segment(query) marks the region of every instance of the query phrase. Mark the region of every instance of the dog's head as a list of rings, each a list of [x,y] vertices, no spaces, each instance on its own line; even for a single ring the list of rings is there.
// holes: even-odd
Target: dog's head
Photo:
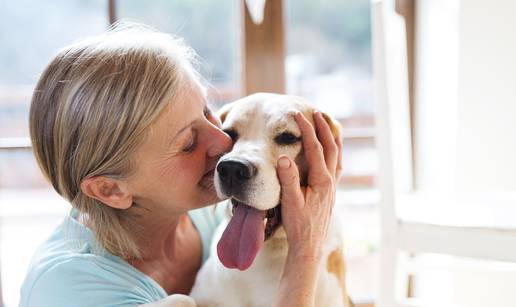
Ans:
[[[234,144],[230,152],[221,157],[215,170],[215,187],[220,198],[230,198],[233,206],[233,216],[218,245],[219,259],[228,267],[246,269],[250,266],[263,242],[272,235],[281,222],[280,197],[281,190],[276,171],[277,158],[282,154],[286,155],[296,162],[300,172],[301,184],[305,184],[307,169],[306,162],[303,154],[301,132],[293,116],[297,112],[302,112],[309,121],[313,122],[312,114],[314,109],[307,101],[299,97],[264,93],[259,93],[241,99],[223,107],[219,113],[223,130],[232,137]],[[339,133],[339,126],[327,115],[322,113],[336,137]]]

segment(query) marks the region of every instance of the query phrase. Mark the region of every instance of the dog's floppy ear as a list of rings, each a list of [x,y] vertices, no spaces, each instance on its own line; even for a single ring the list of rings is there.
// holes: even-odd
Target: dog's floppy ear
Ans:
[[[341,127],[340,123],[331,117],[331,116],[324,112],[321,112],[322,115],[325,120],[328,124],[331,130],[334,137],[336,138],[340,138],[341,136]]]
[[[326,113],[322,112],[321,113],[322,115],[325,120],[328,124],[334,137],[337,142],[337,138],[338,139],[342,142],[342,136],[341,134],[342,128],[339,122],[334,119]],[[339,154],[339,160],[337,164],[336,172],[336,176],[337,180],[341,177],[342,171],[342,160],[341,151]]]
[[[233,103],[229,103],[222,106],[222,107],[217,113],[218,116],[222,124],[225,120],[227,115],[232,108],[233,107]]]

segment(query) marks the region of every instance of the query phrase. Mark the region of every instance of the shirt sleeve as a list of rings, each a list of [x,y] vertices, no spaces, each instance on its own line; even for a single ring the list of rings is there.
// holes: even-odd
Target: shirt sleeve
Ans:
[[[126,270],[122,267],[118,267],[104,263],[96,263],[90,260],[75,259],[58,263],[39,275],[34,281],[31,288],[26,295],[25,300],[21,302],[20,307],[56,306],[54,307],[67,306],[135,306],[156,301],[163,298],[150,284],[133,276],[130,271]]]

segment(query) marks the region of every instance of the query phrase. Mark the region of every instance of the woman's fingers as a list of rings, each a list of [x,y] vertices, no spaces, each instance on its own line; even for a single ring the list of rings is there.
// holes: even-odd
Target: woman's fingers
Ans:
[[[283,155],[279,157],[277,171],[281,187],[281,203],[286,205],[282,207],[297,205],[303,207],[304,205],[304,197],[301,191],[300,187],[299,172],[296,164],[291,161],[287,156]]]
[[[314,121],[315,123],[317,136],[321,143],[323,147],[323,151],[327,167],[330,173],[334,176],[336,172],[337,160],[339,152],[334,136],[328,123],[323,117],[322,113],[317,110],[314,114]]]
[[[322,146],[317,137],[314,129],[311,123],[300,113],[296,113],[295,116],[296,121],[302,133],[302,140],[305,158],[306,158],[308,166],[308,180],[310,185],[315,185],[326,182],[329,176],[329,173],[326,165]]]

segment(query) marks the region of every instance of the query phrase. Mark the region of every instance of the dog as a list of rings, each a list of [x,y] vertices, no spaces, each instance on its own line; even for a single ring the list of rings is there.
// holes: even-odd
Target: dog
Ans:
[[[199,272],[190,295],[196,302],[198,307],[255,307],[270,306],[277,292],[287,255],[288,249],[286,234],[281,224],[280,195],[280,185],[276,172],[276,162],[280,154],[288,155],[298,165],[302,185],[306,185],[307,165],[303,153],[300,131],[293,116],[296,111],[302,112],[313,124],[312,113],[315,109],[305,100],[300,97],[266,93],[258,93],[238,100],[223,107],[219,112],[222,128],[233,140],[234,145],[231,151],[222,156],[216,167],[214,182],[218,196],[223,199],[229,198],[231,203],[228,219],[217,228],[211,249],[211,255]],[[352,303],[347,293],[345,279],[345,264],[343,254],[343,239],[337,215],[334,211],[324,248],[322,264],[320,268],[316,292],[316,306],[351,307]],[[322,113],[329,125],[335,137],[340,137],[340,126],[326,114]]]

